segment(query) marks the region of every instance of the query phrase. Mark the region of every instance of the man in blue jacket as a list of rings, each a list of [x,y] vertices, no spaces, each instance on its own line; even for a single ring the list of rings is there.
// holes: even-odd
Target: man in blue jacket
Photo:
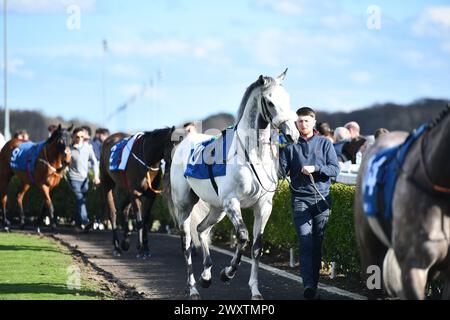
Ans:
[[[314,129],[316,122],[314,109],[305,107],[297,110],[298,118],[296,124],[301,135],[297,144],[289,145],[280,152],[280,171],[284,177],[287,173],[291,176],[293,218],[299,242],[300,272],[304,286],[304,297],[308,299],[316,298],[319,275],[321,267],[322,243],[325,227],[329,216],[331,204],[330,191],[331,177],[336,177],[339,173],[339,165],[333,145],[329,139],[319,135]]]

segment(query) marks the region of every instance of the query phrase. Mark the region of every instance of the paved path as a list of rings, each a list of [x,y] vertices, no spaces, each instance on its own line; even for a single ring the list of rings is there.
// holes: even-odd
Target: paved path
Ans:
[[[149,241],[152,257],[147,260],[136,260],[136,234],[132,234],[130,251],[117,258],[112,255],[112,234],[107,231],[102,232],[96,231],[86,234],[80,234],[76,235],[71,232],[62,232],[54,237],[81,251],[89,261],[128,285],[136,288],[137,292],[142,292],[146,298],[153,299],[176,300],[186,299],[185,291],[186,275],[184,258],[182,254],[179,237],[162,234],[149,233]],[[211,252],[214,265],[212,273],[212,284],[208,289],[198,288],[203,300],[246,300],[250,298],[250,291],[247,285],[250,273],[250,265],[247,258],[243,260],[234,279],[229,283],[221,283],[219,275],[221,269],[229,264],[231,258],[228,251],[215,248]],[[259,275],[260,290],[266,300],[302,300],[303,287],[301,283],[301,278],[283,271],[261,264]],[[358,299],[365,298],[336,288],[323,285],[319,286],[321,299]],[[194,270],[197,277],[201,271],[201,255],[193,256]]]

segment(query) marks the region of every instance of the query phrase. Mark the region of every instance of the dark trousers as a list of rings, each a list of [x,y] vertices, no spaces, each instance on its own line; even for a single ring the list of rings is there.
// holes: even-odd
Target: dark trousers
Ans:
[[[300,274],[303,280],[304,287],[311,287],[317,289],[319,279],[319,275],[321,267],[322,249],[322,243],[326,225],[328,221],[330,211],[328,205],[331,204],[331,197],[326,197],[328,204],[320,198],[318,199],[313,196],[303,197],[292,195],[293,218],[299,242]]]

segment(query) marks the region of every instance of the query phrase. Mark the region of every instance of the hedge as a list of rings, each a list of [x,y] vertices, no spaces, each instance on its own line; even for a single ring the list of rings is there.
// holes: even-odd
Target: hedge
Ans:
[[[65,222],[70,223],[75,214],[76,206],[75,199],[67,180],[62,179],[59,185],[53,191],[51,195],[55,210],[55,215],[60,218],[60,222]],[[90,220],[97,219],[108,218],[103,208],[103,192],[101,187],[95,187],[90,183],[86,204]],[[43,198],[37,188],[33,186],[26,194],[23,202],[25,215],[28,222],[39,215],[43,204]],[[163,202],[162,197],[158,196],[155,201],[152,212],[150,224],[154,220],[158,220],[163,225],[167,224],[172,225],[172,220],[166,205]],[[15,176],[11,182],[8,191],[8,218],[18,221],[19,215],[17,208],[16,195],[19,182]],[[121,210],[125,194],[126,193],[119,189],[114,191],[114,195],[117,211]],[[122,220],[122,216],[120,213],[117,218],[120,224]]]
[[[359,256],[357,248],[353,217],[353,206],[355,187],[341,184],[332,184],[331,188],[332,204],[332,208],[328,224],[326,228],[323,246],[323,262],[328,263],[335,262],[339,270],[348,273],[359,273],[360,269]],[[298,249],[298,242],[292,217],[291,200],[291,194],[287,182],[283,182],[274,197],[273,210],[264,232],[264,246],[273,246],[282,250],[288,250],[292,248]],[[233,229],[231,222],[226,218],[215,227],[214,232],[220,236],[228,236]],[[250,231],[253,225],[253,214],[251,210],[243,210],[243,218]]]
[[[335,262],[340,270],[349,273],[358,273],[360,269],[353,220],[353,203],[355,187],[339,184],[333,184],[331,188],[332,204],[332,209],[325,235],[323,250],[323,259],[325,263]],[[298,242],[291,214],[291,194],[287,182],[283,182],[274,197],[273,210],[266,227],[264,234],[264,247],[275,247],[282,250],[288,250],[292,248],[298,249]],[[69,186],[66,180],[62,180],[59,186],[53,191],[52,196],[56,215],[70,220],[75,212],[75,201]],[[91,183],[87,201],[87,207],[91,220],[94,216],[102,217],[102,188],[93,188]],[[24,201],[25,216],[38,216],[42,203],[42,198],[38,191],[33,187],[27,194]],[[174,226],[168,210],[161,196],[158,196],[155,201],[151,219],[159,221],[161,225]],[[229,219],[225,218],[214,228],[213,233],[217,236],[228,238],[234,229]],[[14,178],[9,191],[9,209],[15,209],[15,194],[18,182]],[[242,214],[250,233],[253,225],[253,214],[251,210],[245,209]],[[115,190],[116,208],[120,210],[124,194],[119,190]],[[118,215],[118,222],[121,222],[121,215]],[[19,217],[16,211],[15,217]],[[10,212],[9,217],[13,217]]]

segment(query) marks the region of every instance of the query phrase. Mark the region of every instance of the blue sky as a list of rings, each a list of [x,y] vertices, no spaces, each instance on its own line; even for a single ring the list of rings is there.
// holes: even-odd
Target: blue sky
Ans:
[[[119,0],[9,0],[8,44],[9,62],[9,106],[14,109],[38,109],[49,115],[83,119],[105,125],[114,131],[123,130],[132,132],[179,124],[188,120],[197,120],[218,112],[236,112],[245,89],[261,74],[275,76],[290,68],[284,85],[291,95],[292,109],[307,105],[323,111],[348,111],[388,101],[406,103],[423,97],[450,98],[450,1],[349,1],[277,0],[232,0],[228,1],[180,0],[123,1]],[[368,28],[367,23],[379,16],[380,29]],[[106,106],[102,108],[102,73],[104,69]],[[103,54],[102,39],[108,39],[108,52]],[[126,101],[130,101],[124,111],[115,113]],[[79,18],[71,9],[71,4],[80,10]],[[375,5],[381,14],[376,16],[370,5]]]

